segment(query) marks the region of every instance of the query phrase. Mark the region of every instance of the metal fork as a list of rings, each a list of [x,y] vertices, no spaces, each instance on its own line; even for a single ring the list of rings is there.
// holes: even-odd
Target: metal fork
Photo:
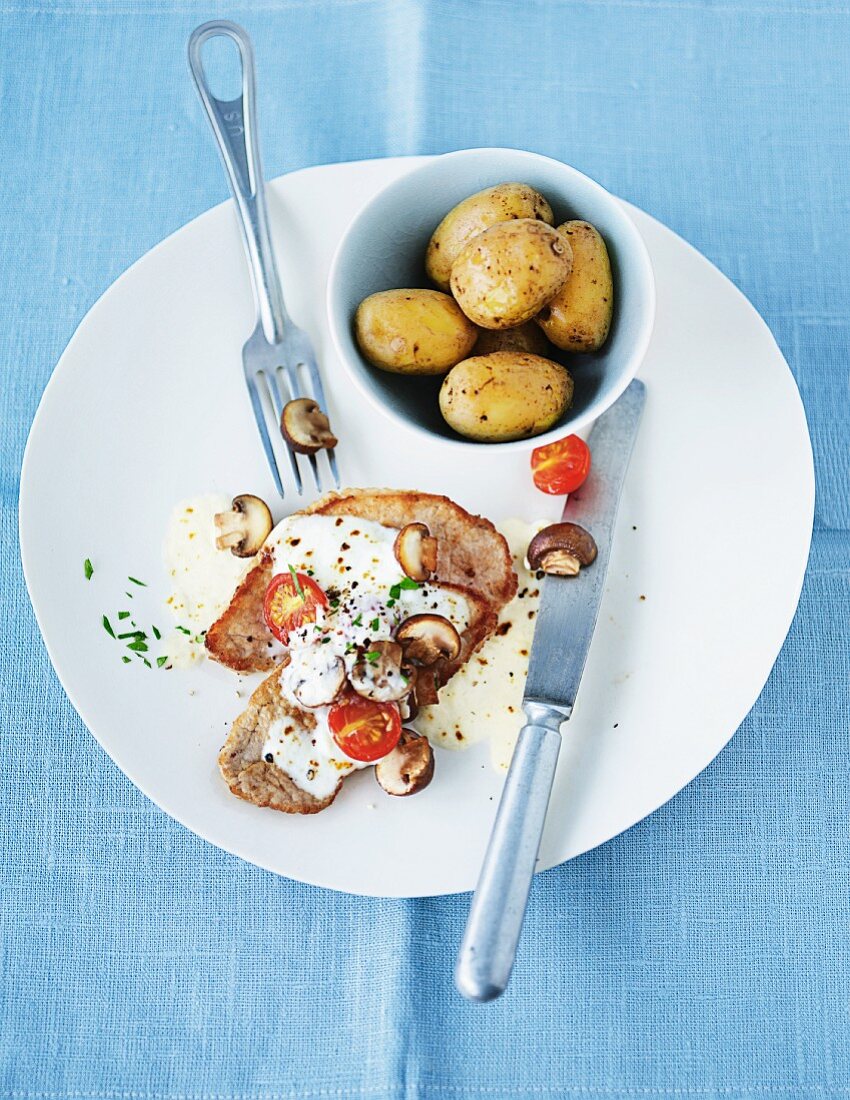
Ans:
[[[280,420],[285,402],[300,397],[311,397],[327,413],[327,408],[320,375],[308,334],[293,323],[286,311],[270,237],[256,121],[254,56],[250,38],[245,30],[231,21],[218,20],[205,23],[194,30],[188,41],[189,67],[215,137],[235,200],[257,308],[257,325],[243,348],[244,376],[262,443],[278,493],[285,497],[283,480],[266,418],[262,396],[264,387],[276,419],[276,437],[280,432]],[[220,101],[211,94],[201,56],[202,45],[218,35],[231,39],[238,47],[241,61],[242,91],[237,100]],[[297,494],[304,492],[298,456],[286,447]],[[316,455],[307,456],[318,491],[325,491]],[[332,481],[337,488],[340,483],[334,451],[327,452]]]

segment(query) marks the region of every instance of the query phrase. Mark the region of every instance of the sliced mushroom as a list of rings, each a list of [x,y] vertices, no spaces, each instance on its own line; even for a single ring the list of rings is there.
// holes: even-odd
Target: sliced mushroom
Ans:
[[[567,522],[550,525],[539,532],[531,539],[526,556],[531,570],[541,570],[546,573],[567,576],[576,576],[582,567],[591,564],[597,556],[597,546],[591,534],[579,525]]]
[[[281,416],[281,432],[286,442],[293,451],[304,454],[314,454],[322,449],[332,449],[337,445],[338,441],[331,431],[328,418],[315,401],[308,398],[299,398],[286,403]]]
[[[423,790],[430,782],[434,773],[434,753],[427,738],[410,729],[403,728],[397,746],[388,755],[379,760],[375,768],[376,779],[386,793],[393,796],[407,796]]]
[[[216,514],[214,520],[217,531],[216,545],[219,550],[230,549],[235,556],[242,558],[252,557],[257,554],[271,531],[273,524],[270,510],[263,500],[253,495],[246,494],[233,498],[231,511]]]
[[[431,536],[429,528],[423,523],[414,521],[401,529],[396,537],[394,545],[394,553],[406,576],[418,582],[426,581],[437,569],[437,540]]]
[[[410,692],[407,697],[399,703],[402,721],[410,721],[415,720],[419,712],[419,707],[415,699],[415,682],[417,669],[409,668],[406,672],[410,680]]]
[[[435,670],[431,668],[424,668],[412,666],[407,666],[407,671],[410,676],[412,688],[409,698],[413,703],[413,714],[409,715],[407,720],[411,720],[422,706],[434,705],[439,702],[439,690]]]
[[[401,670],[403,651],[400,644],[390,641],[379,641],[361,649],[349,673],[349,678],[352,688],[361,696],[379,702],[393,702],[401,699],[408,694],[411,689],[410,677]]]
[[[292,653],[290,663],[284,671],[292,692],[302,705],[309,708],[314,708],[331,704],[335,700],[345,683],[345,668],[343,659],[329,651],[328,647],[319,644]]]
[[[442,616],[434,614],[418,614],[410,617],[400,624],[396,632],[396,639],[404,649],[404,661],[416,666],[425,667],[432,665],[441,658],[453,660],[460,654],[461,640],[457,630],[449,620]]]

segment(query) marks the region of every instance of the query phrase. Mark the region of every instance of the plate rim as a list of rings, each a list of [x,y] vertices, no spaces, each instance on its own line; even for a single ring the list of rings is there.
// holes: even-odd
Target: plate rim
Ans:
[[[37,435],[39,423],[63,363],[106,296],[144,261],[189,226],[200,222],[231,202],[228,198],[190,219],[142,254],[102,291],[79,321],[55,365],[41,395],[28,433],[20,470],[18,506],[18,533],[22,569],[29,599],[41,637],[58,681],[86,729],[126,779],[159,809],[192,833],[213,846],[268,872],[315,887],[366,897],[389,898],[436,897],[469,892],[470,888],[420,892],[383,893],[340,886],[301,874],[295,878],[217,839],[213,839],[203,830],[188,824],[180,812],[165,808],[147,788],[147,784],[130,777],[107,746],[86,723],[76,698],[57,665],[53,646],[42,629],[42,616],[32,587],[26,529],[26,515],[31,494],[27,487],[31,477],[33,441]],[[697,770],[653,808],[614,832],[564,859],[541,867],[537,873],[542,873],[580,856],[626,832],[662,808],[702,773],[729,743],[760,697],[784,645],[796,615],[806,575],[813,529],[816,490],[813,449],[804,405],[791,368],[767,323],[743,292],[697,248],[656,218],[625,200],[618,199],[625,207],[650,220],[657,231],[666,234],[722,279],[745,304],[750,315],[768,337],[785,371],[784,380],[794,404],[807,459],[804,475],[806,494],[805,537],[793,595],[776,651],[766,675],[722,744],[712,746]],[[433,158],[427,155],[352,160],[308,167],[276,177],[268,183],[274,184],[290,177],[365,164],[414,165]]]

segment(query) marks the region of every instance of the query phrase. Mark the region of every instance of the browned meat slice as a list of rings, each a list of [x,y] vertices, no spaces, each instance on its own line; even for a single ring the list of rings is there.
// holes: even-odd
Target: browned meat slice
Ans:
[[[304,511],[328,515],[351,515],[369,519],[398,530],[413,522],[424,522],[438,542],[437,581],[471,588],[493,604],[496,614],[516,594],[516,581],[509,549],[505,540],[489,520],[470,514],[445,496],[390,489],[355,489],[325,495]]]
[[[332,794],[324,799],[319,799],[297,786],[289,776],[275,765],[264,760],[262,750],[272,723],[281,718],[289,718],[308,735],[316,726],[315,718],[307,712],[292,707],[282,696],[277,670],[262,682],[250,698],[247,708],[236,720],[221,750],[218,760],[220,770],[232,793],[254,804],[292,814],[311,814],[319,812],[331,804],[342,786],[341,778]]]
[[[470,514],[446,497],[402,490],[361,489],[326,495],[304,511],[327,515],[353,515],[399,529],[412,522],[424,522],[438,542],[437,571],[433,581],[463,589],[470,603],[478,605],[475,625],[467,632],[471,641],[451,670],[455,671],[494,627],[501,609],[516,593],[516,579],[506,541],[488,520]],[[272,576],[271,562],[261,553],[257,564],[242,582],[225,612],[208,630],[205,644],[212,658],[239,672],[266,671],[278,664],[282,655],[264,621],[262,611],[264,595]]]

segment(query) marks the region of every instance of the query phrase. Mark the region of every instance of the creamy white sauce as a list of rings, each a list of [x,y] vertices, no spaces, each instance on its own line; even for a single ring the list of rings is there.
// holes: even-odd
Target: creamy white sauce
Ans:
[[[462,596],[430,584],[409,587],[394,553],[395,530],[361,518],[295,514],[280,522],[264,545],[272,552],[275,574],[293,571],[311,576],[329,598],[329,607],[317,611],[316,620],[289,634],[290,662],[279,672],[282,695],[295,706],[308,711],[317,719],[317,729],[308,734],[291,721],[274,724],[263,747],[263,757],[270,757],[298,786],[320,798],[331,793],[341,775],[371,765],[348,758],[334,741],[327,725],[328,705],[308,706],[305,700],[323,697],[327,686],[333,684],[335,661],[342,661],[348,675],[361,650],[371,643],[392,639],[398,625],[412,615],[428,612],[446,617],[461,634],[469,623],[469,606]]]
[[[525,565],[525,553],[532,536],[546,524],[507,520],[498,526],[510,546],[518,579],[518,595],[503,609],[497,630],[441,690],[439,704],[422,708],[412,725],[436,744],[451,749],[462,749],[488,738],[492,765],[498,769],[507,769],[523,719],[521,705],[540,594],[539,583]]]
[[[327,724],[327,706],[309,711],[316,720],[316,727],[311,732],[293,718],[277,719],[270,727],[268,736],[263,747],[263,755],[267,759],[271,756],[275,764],[289,776],[298,787],[320,799],[330,796],[341,778],[355,770],[371,766],[367,763],[351,760],[335,744]]]
[[[231,499],[220,494],[205,494],[182,501],[172,511],[164,540],[163,555],[170,582],[170,593],[166,603],[182,630],[174,629],[165,641],[170,664],[176,667],[190,666],[205,656],[202,633],[218,618],[228,605],[237,586],[254,563],[254,558],[241,559],[216,547],[215,513],[231,510]]]

